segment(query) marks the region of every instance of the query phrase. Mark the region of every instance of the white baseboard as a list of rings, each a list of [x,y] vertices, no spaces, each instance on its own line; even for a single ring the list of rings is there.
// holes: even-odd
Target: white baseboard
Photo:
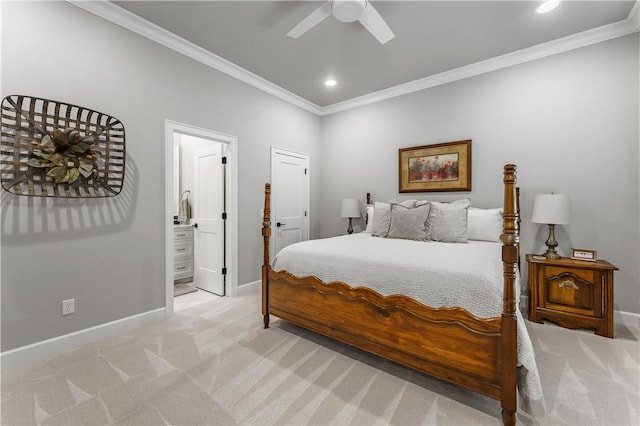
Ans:
[[[252,282],[248,283],[238,286],[237,291],[237,296],[245,296],[252,295],[261,291],[261,280],[259,280]]]
[[[165,319],[165,307],[107,323],[32,344],[0,353],[0,363],[3,368],[17,368],[23,365],[53,356],[62,353],[71,351],[83,345],[93,343],[99,340],[125,334],[130,331],[148,324]],[[614,311],[614,322],[640,328],[640,314],[621,311]],[[237,296],[249,296],[260,293],[261,281],[259,280],[238,286]],[[527,318],[528,296],[521,296],[521,308],[525,317]]]
[[[18,368],[23,365],[50,357],[62,353],[71,351],[83,345],[93,343],[99,340],[125,334],[130,331],[165,318],[165,307],[81,330],[0,353],[0,362],[3,369],[8,369]]]
[[[614,311],[614,323],[619,323],[628,326],[640,328],[640,314],[622,311]]]
[[[97,341],[125,334],[132,330],[166,318],[166,308],[162,307],[151,311],[103,324],[17,348],[0,353],[0,365],[4,368],[15,368],[56,355],[74,350],[83,345],[93,343]],[[238,286],[236,296],[246,296],[258,294],[261,288],[261,281],[259,280]]]

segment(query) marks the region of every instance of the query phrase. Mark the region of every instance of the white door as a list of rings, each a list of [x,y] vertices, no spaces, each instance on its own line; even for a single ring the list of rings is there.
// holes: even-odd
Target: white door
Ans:
[[[307,155],[272,148],[271,190],[272,194],[271,200],[272,222],[274,240],[273,249],[275,254],[288,245],[309,239],[308,224],[309,187],[308,159]]]
[[[194,222],[197,226],[194,231],[194,284],[199,288],[223,296],[225,295],[225,278],[223,272],[225,260],[225,226],[222,214],[225,212],[224,199],[225,178],[223,161],[224,151],[224,144],[211,142],[212,146],[196,151],[194,162],[195,168],[193,203],[194,203]]]

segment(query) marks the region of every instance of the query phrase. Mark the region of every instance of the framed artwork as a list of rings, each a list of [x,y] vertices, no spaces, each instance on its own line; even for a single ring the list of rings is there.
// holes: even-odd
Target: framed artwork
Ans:
[[[399,149],[399,192],[469,191],[471,190],[471,140],[451,142]]]

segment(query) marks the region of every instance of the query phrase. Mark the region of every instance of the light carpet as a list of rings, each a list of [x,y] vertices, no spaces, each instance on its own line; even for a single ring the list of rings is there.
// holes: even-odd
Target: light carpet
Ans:
[[[330,340],[274,318],[270,329],[264,331],[257,296],[222,298],[187,309],[167,320],[141,328],[129,334],[106,340],[12,371],[2,371],[2,425],[126,425],[311,424],[496,425],[501,423],[499,402],[466,391]],[[587,331],[572,331],[550,324],[540,325],[527,322],[536,352],[548,411],[544,417],[531,417],[520,411],[517,422],[527,425],[634,425],[640,421],[640,331],[617,324],[615,339],[604,338]]]

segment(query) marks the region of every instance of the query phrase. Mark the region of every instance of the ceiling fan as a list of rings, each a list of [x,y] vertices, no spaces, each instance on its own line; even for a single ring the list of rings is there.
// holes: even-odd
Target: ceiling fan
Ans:
[[[287,34],[288,36],[296,39],[332,14],[338,21],[348,23],[358,20],[381,44],[385,44],[395,36],[381,16],[367,0],[330,0],[309,15],[291,30]]]

